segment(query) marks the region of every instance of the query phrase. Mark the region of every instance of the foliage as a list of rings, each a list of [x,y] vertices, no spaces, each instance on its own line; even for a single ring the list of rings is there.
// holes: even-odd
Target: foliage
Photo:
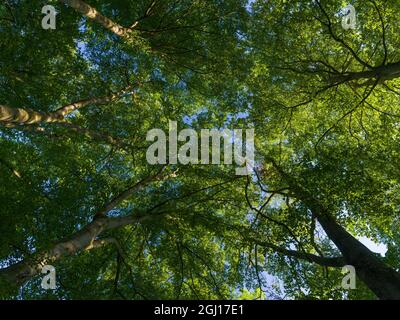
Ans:
[[[178,121],[179,128],[254,128],[256,133],[256,171],[249,177],[235,176],[233,166],[197,165],[170,165],[164,178],[151,181],[107,212],[108,218],[150,213],[158,219],[128,225],[102,233],[100,239],[113,238],[119,243],[77,252],[54,262],[57,272],[57,289],[49,292],[40,288],[40,276],[32,278],[18,291],[0,291],[4,298],[37,299],[284,299],[374,299],[374,294],[359,280],[356,290],[347,291],[340,287],[342,269],[322,266],[306,259],[283,254],[279,248],[329,257],[341,256],[340,252],[318,224],[307,202],[292,191],[271,160],[275,159],[280,168],[331,212],[340,225],[356,237],[367,237],[388,247],[384,262],[395,269],[399,269],[399,153],[399,70],[397,17],[400,11],[398,1],[353,1],[357,11],[357,30],[342,30],[337,13],[344,4],[339,1],[255,1],[250,4],[243,0],[209,1],[92,0],[87,3],[121,26],[134,26],[131,38],[122,38],[60,1],[31,1],[7,0],[0,4],[0,105],[49,114],[64,106],[85,99],[108,96],[129,88],[117,98],[102,104],[93,103],[71,112],[60,122],[14,123],[0,120],[0,267],[5,267],[43,251],[88,225],[99,210],[128,188],[160,169],[146,162],[147,132],[154,128],[168,130],[168,120]],[[41,29],[41,7],[52,3],[57,9],[57,30]]]

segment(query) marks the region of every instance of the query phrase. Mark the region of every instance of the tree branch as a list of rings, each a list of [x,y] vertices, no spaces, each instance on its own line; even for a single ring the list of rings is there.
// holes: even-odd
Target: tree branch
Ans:
[[[341,267],[346,265],[345,261],[343,257],[323,257],[319,256],[309,253],[286,249],[265,241],[255,238],[247,238],[256,244],[265,248],[271,249],[278,253],[283,255],[300,259],[319,264],[319,265],[329,267]]]
[[[66,4],[80,13],[92,20],[100,24],[105,28],[115,34],[121,37],[128,37],[133,31],[132,29],[124,27],[104,16],[96,9],[92,7],[83,1],[79,0],[59,0]]]
[[[33,124],[44,123],[65,122],[65,116],[76,110],[92,104],[106,104],[126,93],[127,87],[118,93],[115,93],[108,96],[99,97],[95,97],[88,99],[78,101],[64,106],[60,108],[54,112],[45,113],[37,111],[27,108],[14,108],[4,105],[0,105],[0,122],[9,124],[16,123],[23,125],[28,125]]]

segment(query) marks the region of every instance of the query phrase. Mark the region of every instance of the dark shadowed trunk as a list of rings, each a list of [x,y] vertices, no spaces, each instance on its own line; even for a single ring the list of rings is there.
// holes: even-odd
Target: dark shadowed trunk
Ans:
[[[322,205],[320,201],[309,192],[301,186],[295,178],[288,174],[270,157],[266,157],[282,177],[288,183],[296,198],[300,200],[309,207],[319,222],[329,238],[337,247],[341,252],[347,265],[351,265],[355,268],[357,275],[379,299],[400,299],[400,273],[385,264],[382,260],[348,232],[340,225],[336,221],[330,211]]]
[[[330,239],[334,242],[343,255],[347,264],[355,267],[357,275],[376,295],[379,299],[400,299],[400,274],[382,262],[380,258],[378,257],[360,242],[350,234],[333,219],[326,215],[318,215],[318,220]]]
[[[338,75],[333,76],[333,81],[342,83],[342,82],[362,80],[367,80],[363,83],[358,85],[369,85],[373,84],[376,79],[379,79],[379,83],[386,81],[392,80],[400,77],[400,62],[395,63],[391,63],[386,65],[373,68],[369,70],[357,72],[348,72]]]

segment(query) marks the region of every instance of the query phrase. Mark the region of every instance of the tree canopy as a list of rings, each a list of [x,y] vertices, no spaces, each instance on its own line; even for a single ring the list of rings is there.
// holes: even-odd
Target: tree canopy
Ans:
[[[0,3],[0,280],[0,298],[14,299],[400,299],[399,212],[400,205],[399,128],[400,107],[399,2],[395,0],[353,0],[357,15],[356,30],[341,27],[343,1],[220,0],[5,0]],[[148,131],[157,128],[168,131],[169,121],[176,121],[180,129],[255,129],[255,164],[248,176],[237,176],[233,165],[180,164],[150,165],[146,158]],[[56,270],[56,289],[46,290],[41,287],[43,265],[53,265]],[[353,265],[358,279],[355,290],[342,287],[342,267]],[[56,29],[42,29],[42,6],[56,7]],[[384,254],[371,251],[360,240],[366,238],[387,248]]]

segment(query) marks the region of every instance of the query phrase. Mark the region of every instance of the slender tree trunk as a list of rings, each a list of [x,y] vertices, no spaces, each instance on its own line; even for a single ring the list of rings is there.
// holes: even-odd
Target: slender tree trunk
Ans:
[[[32,109],[13,108],[5,105],[0,105],[0,122],[9,123],[31,124],[40,123],[44,123],[59,122],[63,121],[64,117],[56,113],[44,113],[32,110]]]
[[[114,99],[127,92],[125,88],[118,93],[107,96],[99,97],[95,97],[78,101],[64,106],[53,112],[46,113],[35,111],[31,109],[27,108],[14,108],[4,105],[0,105],[0,122],[7,123],[30,124],[46,123],[57,122],[64,122],[65,116],[76,110],[82,108],[91,104],[105,104],[110,102]]]
[[[107,29],[117,35],[121,37],[125,37],[129,35],[132,31],[130,28],[126,28],[122,26],[101,14],[96,8],[92,7],[83,1],[81,0],[60,0],[80,13],[92,20],[100,24]]]
[[[80,251],[87,250],[97,246],[93,244],[102,232],[145,220],[153,217],[149,214],[148,216],[138,217],[130,216],[115,218],[109,218],[105,217],[96,219],[85,227],[68,238],[57,243],[48,249],[18,263],[12,265],[6,268],[0,269],[0,293],[7,293],[22,285],[35,276],[41,273],[42,267],[47,264],[52,264],[64,256],[78,253]]]

